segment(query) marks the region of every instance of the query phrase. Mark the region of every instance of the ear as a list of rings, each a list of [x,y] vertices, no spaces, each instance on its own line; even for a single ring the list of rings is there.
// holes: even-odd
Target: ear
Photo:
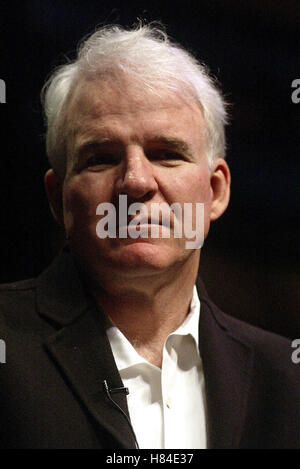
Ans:
[[[210,220],[213,221],[219,218],[225,211],[228,205],[230,197],[230,183],[231,179],[229,167],[223,158],[218,158],[214,163],[213,169],[211,173],[211,179],[212,201],[211,207]]]
[[[53,216],[58,223],[63,226],[64,225],[63,218],[63,204],[62,199],[63,179],[52,169],[50,169],[46,172],[44,180],[46,192],[49,203],[50,209]]]

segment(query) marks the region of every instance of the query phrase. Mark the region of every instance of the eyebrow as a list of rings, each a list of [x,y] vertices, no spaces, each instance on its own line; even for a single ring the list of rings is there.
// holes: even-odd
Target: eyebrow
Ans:
[[[162,135],[159,135],[146,139],[145,145],[157,144],[161,144],[169,147],[189,155],[192,153],[189,145],[185,141],[175,137],[170,137]],[[86,153],[91,150],[93,150],[107,144],[114,144],[118,143],[111,139],[106,137],[101,139],[87,141],[79,145],[75,151],[74,156],[79,158]]]
[[[75,157],[79,157],[85,153],[86,153],[91,150],[95,149],[104,145],[107,144],[113,143],[111,139],[107,138],[102,138],[104,139],[90,140],[85,142],[81,144],[79,144],[75,150],[74,155]]]
[[[189,145],[183,140],[179,139],[175,137],[160,136],[156,136],[156,137],[150,139],[150,143],[158,144],[162,144],[172,148],[177,149],[177,150],[187,154],[191,154],[191,149]]]

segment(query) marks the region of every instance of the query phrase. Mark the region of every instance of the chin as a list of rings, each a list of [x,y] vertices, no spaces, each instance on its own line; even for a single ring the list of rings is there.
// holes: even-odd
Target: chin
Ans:
[[[110,262],[123,271],[132,271],[134,275],[138,272],[151,272],[160,271],[168,268],[175,264],[177,259],[179,258],[179,252],[173,247],[158,243],[151,243],[142,239],[138,239],[122,245],[106,254],[105,257],[106,262]]]
[[[102,272],[102,276],[105,272],[117,273],[120,274],[121,272],[127,276],[132,277],[139,275],[153,274],[165,271],[185,262],[192,252],[183,248],[180,244],[171,240],[159,239],[153,240],[140,238],[136,239],[127,238],[122,240],[116,239],[110,239],[100,240],[91,239],[90,242],[84,242],[77,243],[74,247],[79,262],[89,270],[90,269],[96,274]]]

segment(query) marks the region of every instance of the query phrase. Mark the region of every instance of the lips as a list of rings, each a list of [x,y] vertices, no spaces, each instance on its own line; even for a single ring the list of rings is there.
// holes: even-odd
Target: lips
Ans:
[[[168,218],[161,215],[159,216],[142,216],[138,215],[136,216],[129,216],[127,219],[127,223],[125,224],[118,224],[117,227],[123,228],[123,227],[128,226],[132,226],[151,225],[157,225],[164,226],[170,228],[169,224],[165,222],[165,218]],[[170,223],[171,225],[171,221],[170,219]]]

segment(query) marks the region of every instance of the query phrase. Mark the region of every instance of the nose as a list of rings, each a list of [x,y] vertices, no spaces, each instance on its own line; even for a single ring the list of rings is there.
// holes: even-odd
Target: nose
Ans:
[[[124,194],[133,199],[147,199],[152,197],[159,188],[154,176],[152,163],[149,161],[141,148],[134,147],[128,150],[124,162],[122,173],[116,182],[115,187],[116,195]]]

